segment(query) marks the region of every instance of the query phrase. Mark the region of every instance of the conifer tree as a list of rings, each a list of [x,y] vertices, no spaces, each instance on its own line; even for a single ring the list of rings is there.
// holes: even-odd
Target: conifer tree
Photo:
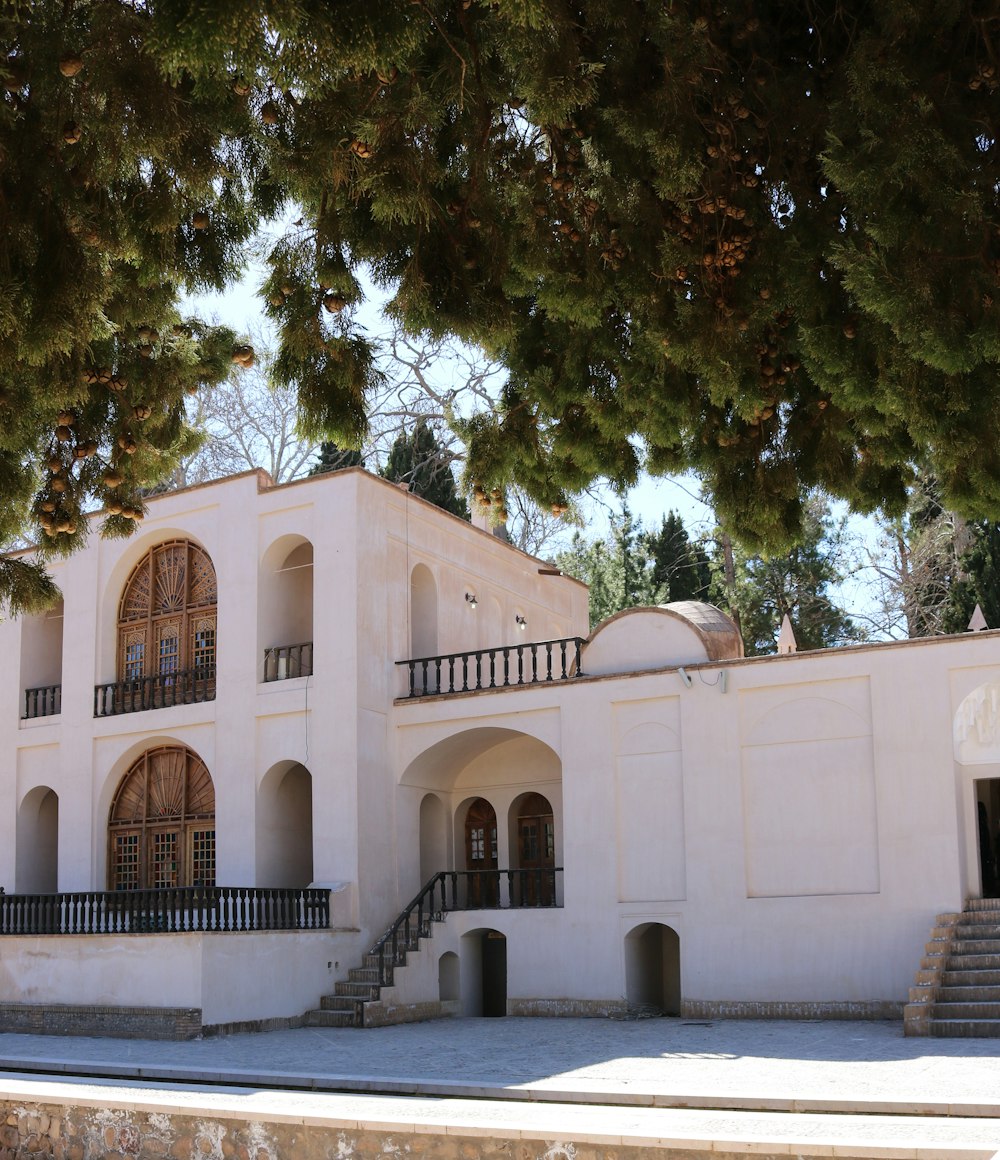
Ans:
[[[961,559],[960,566],[961,572],[949,590],[947,603],[941,619],[941,632],[952,633],[966,631],[977,604],[981,609],[989,628],[1000,628],[1000,524],[980,520],[971,526],[972,543]]]
[[[356,466],[363,466],[363,460],[360,452],[352,448],[342,449],[333,442],[325,440],[320,446],[314,466],[310,469],[309,474],[314,475]]]
[[[834,0],[770,7],[752,1],[434,0],[308,6],[288,0],[193,5],[187,0],[12,0],[0,14],[0,382],[6,414],[0,448],[1,535],[23,528],[33,501],[55,503],[46,472],[61,409],[76,410],[81,444],[112,460],[119,437],[137,444],[135,464],[119,464],[131,511],[138,479],[158,473],[180,428],[178,406],[187,383],[212,381],[233,346],[199,327],[176,334],[178,291],[221,287],[241,269],[252,230],[292,202],[299,217],[273,248],[264,296],[282,341],[274,377],[297,390],[305,435],[357,445],[378,375],[374,345],[358,319],[362,265],[391,296],[390,312],[412,333],[449,334],[480,345],[510,376],[499,411],[465,418],[469,484],[489,495],[516,480],[547,507],[602,476],[625,486],[644,464],[656,472],[693,468],[707,482],[722,520],[752,551],[785,549],[803,531],[804,495],[817,484],[861,510],[903,511],[914,464],[927,458],[947,508],[970,518],[1000,519],[1000,189],[1000,15],[987,3]],[[66,493],[109,496],[95,470]],[[52,539],[68,547],[78,534],[63,529]],[[109,394],[101,370],[126,386]]]
[[[408,484],[409,490],[445,510],[469,520],[468,502],[459,494],[451,464],[451,458],[443,449],[430,425],[421,418],[411,429],[400,433],[392,445],[385,465],[380,474],[386,479]]]
[[[711,572],[709,558],[702,545],[691,540],[680,516],[672,511],[662,518],[660,530],[644,534],[644,542],[651,557],[654,583],[664,592],[668,601],[697,600],[708,600],[711,581]]]

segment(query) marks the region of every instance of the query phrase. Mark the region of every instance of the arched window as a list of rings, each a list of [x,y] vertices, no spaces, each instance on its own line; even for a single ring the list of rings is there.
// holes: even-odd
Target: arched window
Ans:
[[[118,622],[118,680],[135,680],[149,676],[167,676],[173,673],[192,671],[200,678],[214,678],[216,659],[216,615],[217,591],[215,571],[210,558],[202,549],[186,541],[174,541],[157,545],[148,552],[132,572],[121,600]]]
[[[201,759],[185,747],[162,747],[145,752],[124,776],[112,803],[109,821],[109,886],[111,890],[154,889],[183,886],[210,886],[215,884],[215,795],[211,776]]]

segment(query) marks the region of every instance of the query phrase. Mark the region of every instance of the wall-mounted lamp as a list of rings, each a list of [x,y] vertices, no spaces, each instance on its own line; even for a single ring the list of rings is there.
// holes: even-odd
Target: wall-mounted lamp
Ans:
[[[677,671],[685,685],[688,688],[692,687],[693,681],[691,676],[684,667],[678,667]]]
[[[728,671],[722,669],[720,672],[719,678],[721,693],[723,694],[727,693],[728,687]]]
[[[527,622],[525,617],[520,614],[515,614],[515,621],[518,627],[521,631],[525,631],[527,627]]]
[[[473,610],[477,609],[478,601],[476,594],[471,592],[465,592],[465,601],[470,605]]]

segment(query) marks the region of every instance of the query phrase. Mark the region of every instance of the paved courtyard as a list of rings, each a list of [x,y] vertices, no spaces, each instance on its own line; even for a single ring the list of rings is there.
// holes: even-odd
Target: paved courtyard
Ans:
[[[210,1038],[183,1043],[0,1034],[0,1069],[124,1079],[137,1078],[347,1091],[735,1109],[956,1114],[1000,1117],[1000,1040],[905,1039],[900,1022],[839,1022],[534,1019],[449,1019],[377,1029],[306,1029]]]

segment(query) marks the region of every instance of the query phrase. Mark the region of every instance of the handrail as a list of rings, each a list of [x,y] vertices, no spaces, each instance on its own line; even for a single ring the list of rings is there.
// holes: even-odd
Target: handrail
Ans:
[[[23,719],[30,719],[61,714],[61,684],[54,684],[45,686],[26,688],[24,692],[24,710]]]
[[[96,685],[94,695],[94,716],[99,717],[215,700],[216,693],[216,670],[213,664],[192,669],[161,673]]]
[[[429,880],[370,949],[369,956],[376,956],[380,986],[391,986],[393,968],[402,964],[407,949],[412,949],[413,938],[426,936],[431,923],[450,911],[489,909],[557,908],[556,875],[563,873],[560,866],[521,869],[495,869],[472,871],[439,871]],[[459,894],[459,883],[465,886],[464,896]]]
[[[0,889],[0,935],[144,934],[149,933],[230,932],[327,929],[330,924],[329,890],[316,888],[300,889],[214,886],[118,891],[41,894],[5,894]]]
[[[546,641],[506,645],[436,656],[410,659],[396,662],[397,666],[409,666],[408,698],[550,682],[582,676],[582,649],[587,639],[582,637],[570,637]]]
[[[313,641],[270,647],[264,650],[264,660],[263,681],[266,683],[299,677],[313,675]]]

